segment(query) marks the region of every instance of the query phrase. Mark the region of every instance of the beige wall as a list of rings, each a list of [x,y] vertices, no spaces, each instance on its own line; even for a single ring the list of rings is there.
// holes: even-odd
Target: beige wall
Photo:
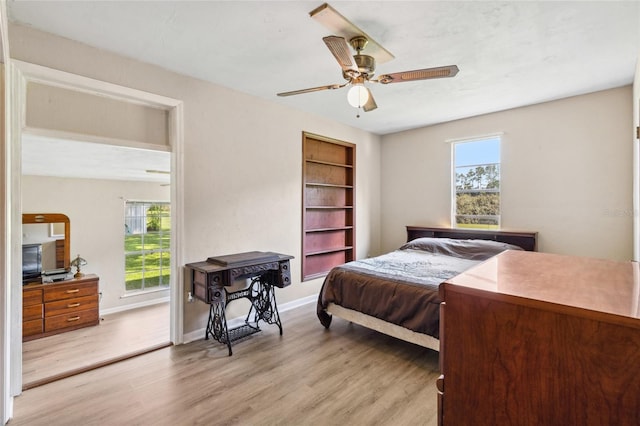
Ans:
[[[632,91],[630,85],[621,88],[465,119],[383,137],[382,152],[382,249],[389,250],[399,246],[405,237],[404,225],[427,225],[450,226],[451,150],[448,140],[502,132],[502,186],[501,190],[502,224],[503,229],[539,231],[539,250],[548,252],[599,257],[624,260],[632,258],[632,140],[630,136]]]
[[[12,25],[10,29],[11,52],[13,58],[181,100],[184,104],[184,163],[185,169],[183,194],[185,202],[184,221],[184,258],[186,263],[205,260],[208,256],[254,250],[278,251],[296,256],[292,264],[293,285],[277,292],[279,304],[317,294],[322,280],[300,283],[301,221],[301,156],[302,130],[355,143],[357,147],[357,257],[379,251],[380,207],[380,137],[315,116],[290,109],[225,88],[184,76],[25,27]],[[200,329],[206,324],[207,307],[201,303],[186,303],[184,333]],[[234,317],[245,314],[231,304],[228,316]]]
[[[99,277],[102,296],[100,307],[101,312],[120,308],[126,305],[139,304],[160,297],[168,297],[168,291],[159,292],[123,298],[124,292],[124,204],[126,200],[139,201],[170,201],[169,187],[154,183],[112,180],[76,179],[34,176],[22,176],[22,207],[24,213],[63,213],[69,217],[71,226],[71,238],[70,253],[72,258],[79,254],[89,263],[81,270],[87,273],[96,273]]]
[[[168,116],[167,111],[151,107],[67,89],[35,83],[29,83],[27,87],[26,114],[26,125],[29,127],[88,135],[99,137],[133,141],[164,146],[169,145],[168,128]]]

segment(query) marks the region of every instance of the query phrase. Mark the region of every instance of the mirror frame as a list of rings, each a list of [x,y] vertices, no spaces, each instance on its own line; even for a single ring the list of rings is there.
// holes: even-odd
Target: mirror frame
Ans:
[[[70,268],[70,220],[66,215],[58,213],[22,213],[22,223],[25,224],[58,223],[64,223],[65,227],[64,238],[65,242],[64,253],[64,266],[68,271]]]

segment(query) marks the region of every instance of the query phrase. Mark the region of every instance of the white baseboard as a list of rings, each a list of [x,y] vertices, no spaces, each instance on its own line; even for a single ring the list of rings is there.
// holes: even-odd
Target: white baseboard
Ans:
[[[119,306],[112,308],[104,309],[100,309],[100,315],[106,315],[125,311],[138,308],[164,303],[168,303],[170,300],[169,296],[153,299],[146,301],[130,304]]]
[[[315,303],[318,298],[317,294],[309,296],[291,301],[278,306],[278,312],[281,313],[303,306],[310,303]],[[183,343],[187,343],[203,339],[206,331],[206,327],[201,328],[201,329],[183,334]],[[245,318],[244,316],[242,317],[237,317],[227,321],[228,328],[232,328],[244,324]]]

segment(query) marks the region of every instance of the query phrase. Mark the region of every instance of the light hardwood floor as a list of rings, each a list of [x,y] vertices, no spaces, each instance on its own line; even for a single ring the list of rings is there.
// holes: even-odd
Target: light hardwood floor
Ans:
[[[315,303],[282,313],[284,335],[280,337],[276,326],[262,325],[263,331],[234,344],[233,356],[229,357],[226,347],[214,341],[198,341],[157,351],[26,391],[15,399],[13,426],[28,425],[318,425],[436,425],[437,406],[435,381],[439,374],[437,353],[335,318],[330,330],[325,330],[315,317]]]
[[[132,310],[101,316],[100,325],[84,328],[23,343],[23,390],[74,371],[83,370],[95,365],[169,343],[169,303],[164,303]]]

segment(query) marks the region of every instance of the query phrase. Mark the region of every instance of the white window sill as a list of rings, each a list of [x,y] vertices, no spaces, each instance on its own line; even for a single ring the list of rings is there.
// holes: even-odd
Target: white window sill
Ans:
[[[121,299],[138,296],[155,293],[162,292],[167,292],[171,289],[169,287],[165,287],[163,288],[159,288],[155,289],[138,291],[126,293],[120,296]]]

